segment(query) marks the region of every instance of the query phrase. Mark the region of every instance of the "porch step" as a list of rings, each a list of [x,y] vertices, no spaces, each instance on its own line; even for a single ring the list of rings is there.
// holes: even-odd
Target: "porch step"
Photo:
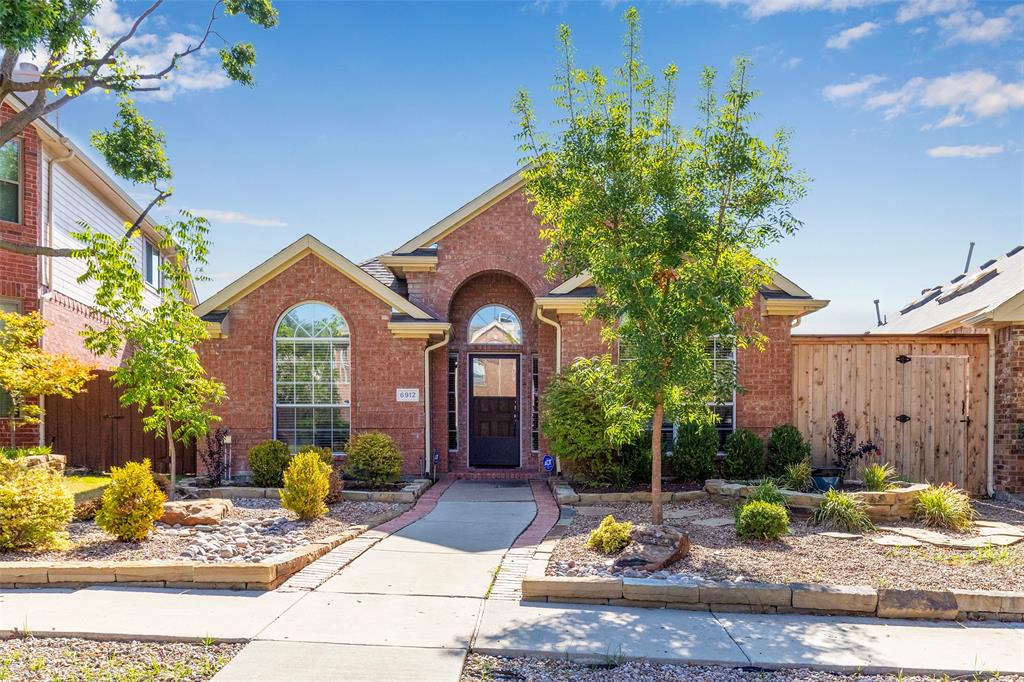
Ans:
[[[545,476],[540,472],[515,469],[478,469],[471,468],[467,469],[459,469],[450,471],[444,474],[445,478],[473,480],[514,480],[519,481],[540,480],[544,480]]]

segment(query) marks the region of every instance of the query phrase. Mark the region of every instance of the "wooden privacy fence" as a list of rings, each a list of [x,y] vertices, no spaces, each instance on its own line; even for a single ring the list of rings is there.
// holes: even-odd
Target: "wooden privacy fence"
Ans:
[[[107,471],[112,466],[121,466],[128,461],[139,461],[148,457],[152,462],[154,471],[168,473],[169,467],[166,440],[143,430],[142,416],[134,406],[124,407],[118,401],[124,390],[113,385],[110,371],[97,371],[94,378],[86,386],[86,390],[70,399],[51,397],[46,400],[45,437],[55,453],[66,455],[68,466],[84,467],[97,471]],[[195,447],[177,443],[178,473],[195,471]]]
[[[872,439],[882,450],[882,460],[891,463],[901,475],[917,482],[943,483],[950,481],[974,494],[985,494],[987,476],[988,378],[988,337],[983,335],[938,334],[922,335],[793,336],[793,396],[795,424],[811,441],[814,465],[831,465],[831,455],[826,444],[834,412],[843,411],[853,426],[858,441]]]

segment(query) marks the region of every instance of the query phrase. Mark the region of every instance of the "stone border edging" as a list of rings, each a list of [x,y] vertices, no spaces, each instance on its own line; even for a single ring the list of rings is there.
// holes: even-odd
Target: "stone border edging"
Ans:
[[[368,530],[400,516],[404,511],[392,511],[378,515],[365,524],[354,526],[339,534],[329,536],[320,541],[307,544],[263,562],[232,562],[212,563],[166,560],[44,562],[0,562],[0,589],[55,587],[78,587],[99,584],[114,584],[138,587],[161,587],[190,589],[273,590],[292,575],[335,548],[361,535]]]
[[[414,503],[432,484],[431,479],[415,479],[398,491],[351,490],[342,488],[341,499],[347,501],[364,501],[395,503]],[[280,488],[263,488],[248,486],[221,486],[214,488],[204,488],[193,485],[179,483],[177,487],[183,494],[193,496],[199,499],[221,498],[226,499],[255,498],[280,499]]]
[[[631,492],[597,493],[577,493],[566,480],[556,477],[550,477],[547,482],[558,505],[591,506],[619,503],[630,503],[635,502],[650,503],[652,493],[643,491]],[[662,492],[662,503],[684,503],[702,500],[707,498],[709,494],[704,490],[692,490],[694,491]]]

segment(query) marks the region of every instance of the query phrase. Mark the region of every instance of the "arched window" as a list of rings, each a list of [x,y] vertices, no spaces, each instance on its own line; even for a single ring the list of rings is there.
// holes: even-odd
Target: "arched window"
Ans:
[[[275,364],[275,437],[284,442],[294,451],[305,445],[328,447],[334,452],[342,452],[349,437],[350,429],[351,380],[350,338],[348,324],[339,312],[325,303],[302,303],[288,311],[278,321],[274,342]]]
[[[518,316],[508,308],[500,305],[492,304],[479,309],[472,317],[469,325],[468,338],[470,344],[522,344],[522,328]]]

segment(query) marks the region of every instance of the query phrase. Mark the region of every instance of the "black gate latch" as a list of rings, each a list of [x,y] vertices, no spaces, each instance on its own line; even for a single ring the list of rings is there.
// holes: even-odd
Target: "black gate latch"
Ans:
[[[897,422],[904,423],[910,421],[911,417],[905,414],[901,414],[896,417]]]

